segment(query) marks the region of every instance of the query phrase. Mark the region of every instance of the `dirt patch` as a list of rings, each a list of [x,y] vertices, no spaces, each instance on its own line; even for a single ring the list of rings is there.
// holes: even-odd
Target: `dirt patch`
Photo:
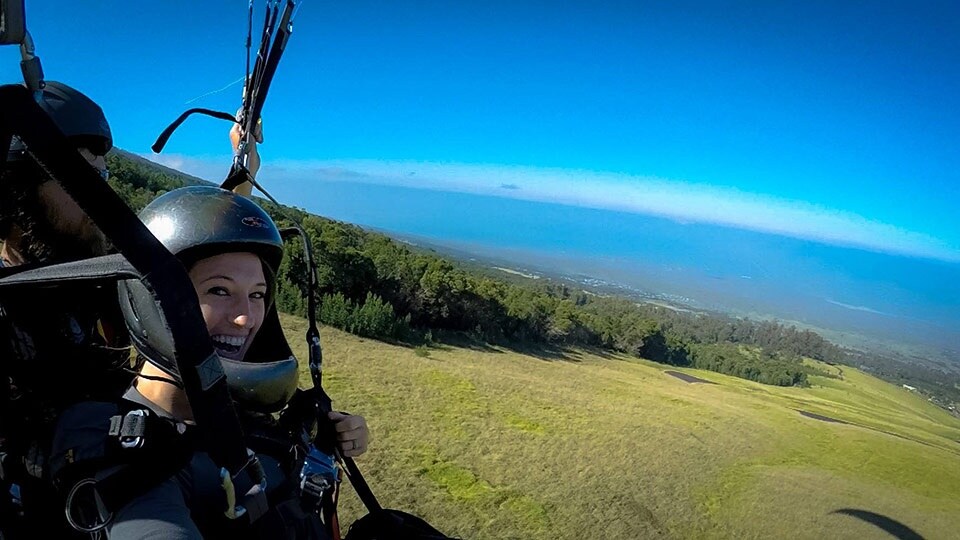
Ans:
[[[822,415],[802,410],[797,410],[801,415],[809,418],[826,422],[842,424],[848,424],[850,423],[840,420],[836,419]]]
[[[664,371],[664,373],[679,379],[687,383],[695,383],[712,384],[716,384],[716,383],[690,375],[685,373],[674,371]]]

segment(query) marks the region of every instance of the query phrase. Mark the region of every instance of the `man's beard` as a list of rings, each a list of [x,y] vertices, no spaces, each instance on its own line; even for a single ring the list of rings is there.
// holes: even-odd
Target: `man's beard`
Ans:
[[[24,256],[33,261],[42,262],[59,262],[77,260],[107,254],[108,244],[105,238],[99,233],[85,231],[82,236],[62,232],[51,226],[47,220],[37,220],[24,230],[21,239],[21,249]]]
[[[51,263],[77,260],[106,254],[109,248],[109,244],[101,233],[91,225],[78,232],[63,232],[56,227],[56,209],[48,209],[40,201],[36,186],[28,186],[13,190],[11,205],[7,208],[13,211],[12,221],[18,225],[22,232],[18,250],[27,262]]]

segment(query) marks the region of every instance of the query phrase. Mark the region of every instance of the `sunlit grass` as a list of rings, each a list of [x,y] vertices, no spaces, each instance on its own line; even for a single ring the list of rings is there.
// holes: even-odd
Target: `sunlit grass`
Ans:
[[[763,385],[710,372],[684,370],[718,384],[688,384],[662,373],[665,366],[623,357],[604,358],[581,351],[569,351],[569,360],[545,360],[504,350],[494,352],[445,347],[430,348],[429,355],[324,328],[325,384],[337,408],[365,415],[374,436],[369,453],[357,460],[382,503],[423,516],[443,531],[466,538],[624,538],[669,537],[853,538],[884,537],[879,528],[833,512],[843,508],[865,509],[902,522],[928,538],[952,538],[960,526],[960,421],[914,394],[844,366],[841,380],[811,376],[812,388],[783,388]],[[357,498],[346,486],[341,501],[342,522],[347,524],[364,512]],[[302,359],[303,320],[284,317],[292,345]],[[796,410],[814,412],[851,423],[834,424],[803,417]],[[836,372],[841,368],[818,366]]]

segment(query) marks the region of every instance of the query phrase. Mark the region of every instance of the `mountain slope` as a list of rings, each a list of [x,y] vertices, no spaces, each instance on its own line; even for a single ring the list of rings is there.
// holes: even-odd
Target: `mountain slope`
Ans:
[[[715,384],[689,384],[666,374],[664,365],[641,360],[569,349],[567,359],[550,361],[501,348],[482,350],[443,346],[420,352],[324,328],[325,383],[337,408],[366,416],[372,431],[371,451],[357,461],[383,504],[422,515],[446,533],[465,538],[759,538],[884,538],[879,528],[837,510],[856,509],[872,512],[908,526],[926,538],[949,538],[960,525],[960,420],[911,393],[845,366],[841,379],[815,377],[811,388],[778,388],[705,371],[683,370]],[[303,319],[285,316],[282,323],[298,357],[305,358]],[[363,513],[357,497],[345,485],[342,499],[344,524]],[[848,423],[822,421],[801,415],[800,410]]]

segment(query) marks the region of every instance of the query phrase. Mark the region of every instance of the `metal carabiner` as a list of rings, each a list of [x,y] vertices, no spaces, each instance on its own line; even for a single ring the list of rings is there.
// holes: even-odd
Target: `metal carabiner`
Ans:
[[[101,530],[109,524],[113,517],[113,513],[107,510],[96,488],[97,481],[93,478],[86,478],[76,483],[70,490],[66,498],[65,507],[65,514],[68,524],[77,531],[92,534],[96,533]],[[96,518],[92,524],[81,523],[75,516],[76,511],[74,508],[78,491],[85,486],[90,486],[93,498],[93,504],[96,514]]]

